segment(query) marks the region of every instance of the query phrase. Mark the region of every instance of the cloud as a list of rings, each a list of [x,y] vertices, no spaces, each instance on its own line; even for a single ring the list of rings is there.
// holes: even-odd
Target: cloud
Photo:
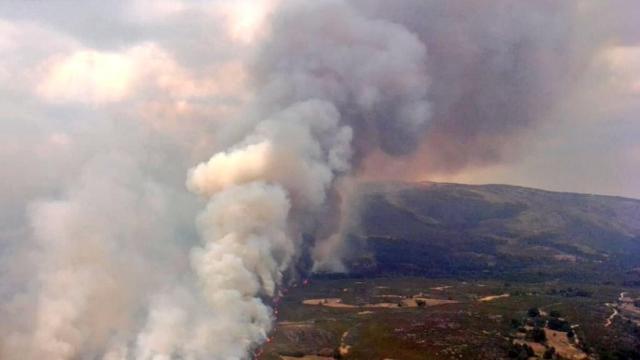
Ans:
[[[65,102],[74,101],[90,103],[101,103],[122,100],[132,91],[132,84],[135,71],[132,61],[123,55],[114,53],[104,53],[88,50],[74,52],[69,56],[59,60],[53,60],[42,83],[37,88],[38,94],[50,102]]]
[[[640,95],[640,46],[616,46],[608,49],[603,53],[604,60],[610,68],[611,76],[611,81],[620,88],[628,95]]]

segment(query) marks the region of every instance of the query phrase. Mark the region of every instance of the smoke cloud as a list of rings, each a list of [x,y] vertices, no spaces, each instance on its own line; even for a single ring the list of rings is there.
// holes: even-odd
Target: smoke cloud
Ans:
[[[431,83],[429,96],[432,106],[431,127],[420,140],[420,148],[400,165],[394,165],[394,159],[377,154],[371,158],[367,173],[371,176],[394,178],[403,173],[409,178],[427,174],[454,174],[470,167],[475,168],[516,161],[528,144],[527,140],[540,126],[558,120],[558,111],[585,89],[603,88],[603,72],[594,61],[604,49],[613,44],[637,43],[638,28],[632,24],[638,16],[623,10],[637,8],[637,4],[623,1],[613,6],[588,1],[578,2],[539,1],[514,3],[507,1],[461,1],[454,4],[443,1],[385,1],[353,0],[359,9],[372,15],[403,24],[425,44],[429,54],[427,61]],[[571,109],[569,116],[577,118],[585,116]],[[385,174],[379,172],[384,165],[389,168]]]
[[[351,171],[354,153],[361,154],[375,145],[391,153],[406,153],[416,146],[415,134],[422,132],[428,122],[429,106],[426,97],[428,84],[424,66],[426,51],[420,42],[402,27],[391,23],[363,18],[341,1],[324,1],[311,4],[301,2],[288,4],[275,17],[271,35],[254,62],[253,73],[257,96],[246,118],[226,130],[242,139],[190,170],[186,186],[193,192],[209,198],[207,209],[198,217],[203,245],[192,251],[192,264],[205,296],[213,309],[224,307],[223,317],[233,324],[243,324],[244,332],[231,333],[227,343],[238,344],[236,356],[240,356],[258,342],[265,339],[270,328],[270,312],[259,296],[273,296],[283,279],[283,274],[300,253],[300,244],[304,233],[314,235],[322,223],[327,207],[337,210],[327,200],[337,178]],[[210,331],[229,334],[226,321]],[[373,134],[377,140],[373,145],[364,139]],[[331,31],[326,31],[327,22],[332,24]],[[354,144],[363,144],[354,150]]]
[[[283,7],[273,21],[272,35],[260,52],[254,66],[254,80],[259,88],[258,99],[262,111],[272,111],[276,108],[307,99],[319,99],[331,102],[342,115],[342,121],[354,129],[356,155],[373,147],[380,147],[386,152],[394,154],[408,153],[415,148],[420,135],[428,125],[430,106],[427,97],[429,82],[426,66],[427,51],[417,37],[401,25],[386,21],[364,17],[344,2],[334,1],[322,1],[311,4],[300,4]]]
[[[454,174],[520,159],[521,152],[544,126],[567,135],[560,138],[570,145],[610,124],[596,119],[621,118],[628,140],[614,142],[631,147],[629,164],[640,164],[636,140],[640,130],[626,118],[638,108],[640,10],[635,2],[557,2],[372,0],[138,1],[105,1],[76,4],[9,4],[0,4],[0,158],[4,165],[0,172],[0,359],[103,359],[108,360],[245,359],[268,338],[273,319],[270,300],[302,271],[347,271],[341,261],[348,247],[342,239],[356,223],[357,213],[349,197],[363,178],[406,178]],[[314,264],[302,263],[310,255]]]

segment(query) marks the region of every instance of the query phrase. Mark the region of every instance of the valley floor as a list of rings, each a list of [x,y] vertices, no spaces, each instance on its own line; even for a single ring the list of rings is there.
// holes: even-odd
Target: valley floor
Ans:
[[[574,284],[557,281],[540,283],[507,283],[500,281],[468,281],[401,277],[364,279],[316,279],[303,286],[291,288],[277,303],[277,322],[269,341],[259,352],[259,359],[271,360],[286,359],[394,359],[398,360],[425,359],[503,359],[523,357],[577,359],[630,359],[640,353],[639,309],[633,303],[640,295],[638,289],[602,285]]]

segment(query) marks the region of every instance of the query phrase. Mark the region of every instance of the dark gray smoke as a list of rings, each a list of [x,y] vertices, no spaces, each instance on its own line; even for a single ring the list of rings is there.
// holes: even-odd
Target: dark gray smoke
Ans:
[[[428,50],[427,65],[431,82],[428,98],[432,106],[431,128],[424,135],[415,166],[435,172],[455,172],[470,166],[483,166],[516,159],[524,137],[547,119],[557,106],[565,102],[582,86],[598,86],[584,83],[585,72],[605,46],[637,44],[640,31],[637,24],[640,19],[638,2],[620,1],[615,4],[590,1],[458,1],[454,2],[402,0],[398,1],[352,0],[358,9],[369,14],[402,24],[417,36]]]
[[[389,21],[364,17],[342,1],[318,1],[314,2],[285,4],[273,20],[272,34],[260,52],[253,68],[254,81],[259,90],[259,105],[268,111],[304,99],[314,98],[329,101],[337,107],[341,114],[343,122],[354,128],[358,151],[380,146],[384,151],[394,154],[404,154],[412,151],[416,146],[422,133],[427,127],[431,109],[427,97],[430,82],[427,67],[427,50],[417,37],[401,25]]]

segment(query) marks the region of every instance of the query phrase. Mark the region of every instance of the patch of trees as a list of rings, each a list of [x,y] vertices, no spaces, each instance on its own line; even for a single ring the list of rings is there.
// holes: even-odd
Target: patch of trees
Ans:
[[[526,344],[522,344],[514,343],[508,350],[508,357],[512,359],[526,360],[535,355],[534,351],[530,346]]]
[[[528,326],[535,327],[544,327],[546,326],[546,322],[545,318],[541,317],[537,317],[529,319],[528,319],[526,323]]]
[[[567,321],[559,319],[560,318],[554,317],[550,317],[548,320],[547,325],[549,329],[557,331],[567,332],[567,333],[571,331],[572,330],[570,325]]]
[[[592,293],[589,291],[582,289],[570,287],[566,287],[568,288],[560,289],[551,289],[546,292],[547,295],[559,296],[568,297],[591,297]]]
[[[549,347],[551,348],[546,349],[543,355],[543,359],[553,359],[556,351],[554,347]]]
[[[534,327],[529,333],[528,336],[535,342],[542,343],[546,342],[546,334],[543,328],[538,327]]]
[[[518,319],[512,318],[510,322],[512,328],[515,329],[521,328],[523,325],[522,321],[521,321]]]

